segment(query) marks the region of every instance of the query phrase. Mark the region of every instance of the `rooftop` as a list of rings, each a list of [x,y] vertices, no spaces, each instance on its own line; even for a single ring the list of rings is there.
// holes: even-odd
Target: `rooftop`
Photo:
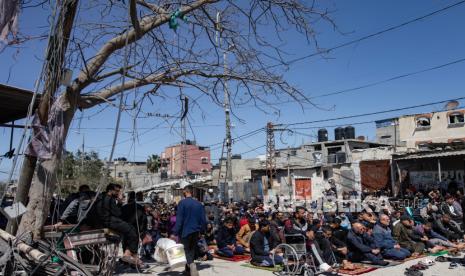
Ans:
[[[3,84],[0,84],[0,124],[3,124],[17,120],[25,118],[34,93],[31,91],[7,85]],[[39,101],[39,96],[36,99],[36,106]]]

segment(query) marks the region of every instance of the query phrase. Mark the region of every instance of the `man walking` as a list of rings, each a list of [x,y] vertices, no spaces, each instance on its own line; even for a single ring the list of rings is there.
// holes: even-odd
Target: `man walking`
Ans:
[[[200,233],[202,231],[206,228],[206,217],[204,207],[201,203],[192,197],[193,190],[192,189],[192,185],[188,185],[183,188],[183,194],[185,198],[179,202],[177,210],[176,223],[174,231],[180,239],[184,247],[187,262],[186,267],[186,274],[193,276],[197,276],[199,275],[194,261],[196,257],[196,251]]]

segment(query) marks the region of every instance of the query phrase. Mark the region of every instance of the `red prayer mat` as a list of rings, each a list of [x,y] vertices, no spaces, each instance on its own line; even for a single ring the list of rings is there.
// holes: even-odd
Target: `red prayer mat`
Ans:
[[[216,258],[229,261],[235,262],[246,261],[250,261],[251,257],[250,255],[235,255],[231,258],[224,257],[216,254],[213,254],[214,258]]]
[[[365,266],[357,268],[354,270],[348,270],[340,269],[338,270],[338,274],[351,275],[359,275],[367,273],[373,271],[377,269],[376,267],[368,267]]]

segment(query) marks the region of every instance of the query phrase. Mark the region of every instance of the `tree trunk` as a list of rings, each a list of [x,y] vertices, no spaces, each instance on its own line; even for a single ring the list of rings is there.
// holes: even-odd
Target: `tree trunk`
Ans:
[[[53,194],[57,183],[57,171],[62,156],[61,154],[62,150],[54,152],[51,159],[47,160],[38,160],[37,167],[37,175],[29,190],[29,200],[26,213],[23,216],[17,232],[17,236],[27,232],[31,232],[34,239],[41,239],[42,230],[49,212]],[[61,138],[64,141],[60,141],[64,144],[72,120],[76,111],[77,96],[75,96],[77,92],[67,91],[57,99],[63,107],[63,124],[64,132]]]
[[[18,184],[18,189],[16,197],[16,201],[28,206],[27,212],[20,220],[27,218],[29,224],[33,218],[31,216],[31,210],[38,215],[37,221],[41,226],[37,229],[41,230],[44,222],[39,218],[45,215],[39,215],[39,212],[44,212],[46,217],[49,210],[45,207],[39,210],[35,207],[44,207],[46,206],[36,206],[36,204],[41,204],[50,205],[51,196],[55,188],[57,163],[61,157],[61,152],[54,154],[52,160],[39,162],[38,167],[38,174],[34,184],[31,188],[31,181],[33,177],[37,161],[36,157],[25,156]],[[53,37],[48,46],[49,50],[49,63],[47,69],[44,90],[37,112],[42,124],[46,126],[49,113],[50,105],[60,82],[63,64],[78,5],[79,0],[66,0],[60,13],[56,32]],[[74,113],[76,97],[73,100],[68,102],[72,107],[72,111],[68,115],[69,109],[66,113],[71,119],[65,118],[65,122],[70,122]],[[14,235],[17,229],[17,221],[10,221],[8,229],[10,233]],[[70,124],[65,124],[65,133],[67,133]],[[20,226],[20,233],[24,233],[24,229]],[[62,44],[58,47],[58,40],[61,40]],[[37,203],[39,197],[42,202]],[[36,193],[42,190],[43,193]],[[46,195],[50,192],[50,197]],[[28,191],[29,193],[29,203],[28,200]],[[62,138],[65,139],[66,134]],[[51,180],[49,176],[53,176]]]
[[[36,166],[37,158],[33,156],[29,156],[25,155],[19,179],[17,186],[17,190],[15,198],[15,202],[21,202],[26,207],[28,203],[28,195],[31,184],[32,179],[35,171]],[[18,223],[21,219],[21,216],[16,220],[10,220],[7,226],[7,230],[10,234],[15,235],[18,227]]]
[[[59,160],[55,155],[51,160],[39,161],[38,165],[36,178],[29,191],[29,202],[27,206],[27,211],[23,216],[17,233],[20,235],[26,232],[32,232],[34,238],[41,237],[42,228],[49,213],[53,192],[55,190],[56,182],[56,172],[59,164]]]

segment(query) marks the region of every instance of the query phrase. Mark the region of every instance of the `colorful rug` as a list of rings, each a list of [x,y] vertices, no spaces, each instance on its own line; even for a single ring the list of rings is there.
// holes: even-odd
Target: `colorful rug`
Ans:
[[[225,257],[218,255],[216,253],[212,255],[214,256],[212,257],[219,259],[235,262],[246,261],[250,261],[251,257],[250,255],[235,255],[231,258]]]
[[[348,270],[340,269],[338,270],[338,274],[349,275],[359,275],[364,274],[375,270],[378,268],[374,267],[362,266],[363,267],[359,267],[353,270]]]
[[[354,264],[361,266],[367,267],[378,268],[382,268],[396,266],[402,263],[402,262],[395,261],[389,260],[390,261],[386,260],[390,263],[384,266],[380,265],[376,265],[369,262],[365,262],[355,263]]]

